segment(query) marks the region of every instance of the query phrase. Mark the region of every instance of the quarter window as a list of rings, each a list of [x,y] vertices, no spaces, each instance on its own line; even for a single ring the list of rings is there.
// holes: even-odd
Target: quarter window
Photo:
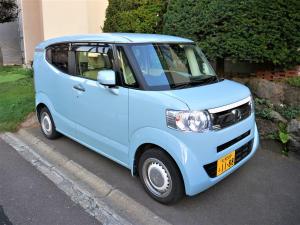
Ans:
[[[61,71],[65,73],[68,73],[68,62],[69,52],[68,45],[66,44],[62,44],[58,45],[50,46],[46,51],[46,57],[47,61]]]
[[[99,71],[102,70],[111,70],[113,69],[113,65],[112,61],[113,57],[113,54],[111,46],[79,46],[75,51],[76,62],[76,66],[77,74],[83,77],[94,80],[97,80],[97,76]]]
[[[130,66],[127,58],[125,54],[123,49],[120,47],[118,47],[118,58],[120,66],[120,68],[123,78],[125,84],[129,86],[137,86],[137,83],[132,70]]]

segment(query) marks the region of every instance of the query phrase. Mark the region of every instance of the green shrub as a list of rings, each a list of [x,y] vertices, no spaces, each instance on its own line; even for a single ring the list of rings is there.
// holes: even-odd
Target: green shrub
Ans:
[[[267,99],[255,98],[254,99],[255,111],[255,115],[264,119],[270,120],[272,119],[271,112],[273,109],[273,104],[268,101]]]
[[[258,98],[254,98],[254,101],[255,105],[263,105],[265,106],[273,109],[273,105],[274,106],[268,99]]]
[[[15,21],[18,17],[19,9],[17,2],[18,3],[17,1],[7,0],[0,0],[0,23],[6,23]]]
[[[287,79],[286,82],[292,86],[299,87],[300,87],[300,76],[296,77],[292,77]]]
[[[272,110],[269,108],[265,108],[261,109],[256,109],[255,111],[255,115],[264,119],[270,120],[272,119],[271,112]]]
[[[300,63],[300,55],[297,50],[300,45],[300,0],[294,0],[285,1],[281,0],[230,0],[226,1],[220,0],[171,0],[165,18],[164,33],[188,37],[199,43],[210,59],[215,59],[220,62],[225,58],[229,57],[235,60],[243,60],[256,62],[271,63],[279,67],[288,67]]]
[[[275,108],[277,112],[278,112],[284,117],[289,120],[297,118],[300,116],[300,106],[294,106],[282,105],[280,106],[276,106]]]
[[[162,31],[163,15],[166,11],[167,1],[163,0],[109,0],[109,5],[106,11],[106,19],[104,23],[103,32],[121,32],[144,33],[159,33]]]

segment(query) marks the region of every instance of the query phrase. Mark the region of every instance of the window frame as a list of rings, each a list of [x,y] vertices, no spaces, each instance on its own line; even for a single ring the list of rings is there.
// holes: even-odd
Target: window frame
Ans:
[[[147,88],[146,83],[143,79],[144,79],[142,75],[141,77],[141,72],[139,68],[138,64],[130,49],[129,48],[130,44],[128,43],[119,43],[115,44],[116,59],[118,68],[118,72],[120,75],[122,81],[122,85],[127,88],[139,90],[151,90]],[[120,63],[117,57],[117,48],[120,47],[123,49],[123,50],[128,61],[128,63],[133,73],[135,80],[136,78],[137,85],[135,86],[131,86],[126,84],[121,71],[120,67]],[[134,44],[138,44],[136,43],[131,43]]]
[[[76,62],[75,51],[71,48],[74,46],[91,46],[106,45],[110,45],[112,48],[113,53],[112,62],[112,70],[115,71],[116,75],[116,86],[122,86],[126,87],[123,82],[119,66],[116,47],[115,44],[108,42],[87,41],[82,42],[80,41],[74,41],[72,42],[59,42],[51,44],[45,47],[44,55],[44,59],[48,64],[56,69],[62,73],[66,75],[77,77],[97,82],[96,80],[81,76],[76,72]],[[69,54],[68,55],[68,71],[67,73],[54,65],[48,60],[47,55],[47,51],[52,48],[59,45],[67,45]],[[69,56],[70,52],[72,54]]]
[[[112,69],[116,74],[116,86],[121,86],[126,88],[133,89],[149,91],[159,91],[161,90],[166,91],[172,89],[162,89],[159,85],[158,87],[148,86],[146,81],[145,81],[141,71],[130,47],[132,45],[158,44],[162,42],[128,43],[117,43],[101,41],[71,41],[69,42],[62,42],[54,43],[46,47],[45,50],[46,50],[44,55],[47,62],[56,69],[65,74],[72,76],[74,76],[93,81],[97,81],[97,80],[79,75],[77,72],[77,65],[75,50],[72,50],[74,46],[82,47],[87,46],[98,46],[109,45],[112,49],[113,53],[112,58]],[[53,47],[59,45],[68,45],[69,49],[68,50],[68,72],[63,71],[48,61],[47,56],[47,50]],[[136,81],[138,85],[130,85],[126,84],[122,73],[118,56],[118,47],[122,48],[124,52],[131,70]],[[186,44],[188,43],[182,42],[175,43],[178,44]],[[192,42],[188,44],[196,44]]]

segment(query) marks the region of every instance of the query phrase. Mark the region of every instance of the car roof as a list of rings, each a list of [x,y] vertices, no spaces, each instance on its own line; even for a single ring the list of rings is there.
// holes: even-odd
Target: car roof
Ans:
[[[131,33],[102,33],[98,34],[94,34],[74,35],[65,36],[49,39],[44,41],[37,45],[35,49],[43,49],[50,45],[57,43],[72,42],[96,42],[119,43],[176,43],[192,43],[193,41],[189,39],[173,36],[167,35],[153,34]]]

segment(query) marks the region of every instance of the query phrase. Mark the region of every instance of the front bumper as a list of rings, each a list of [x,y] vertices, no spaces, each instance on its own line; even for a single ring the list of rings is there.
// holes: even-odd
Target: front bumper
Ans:
[[[182,143],[181,148],[184,146],[185,150],[181,157],[181,162],[183,162],[182,168],[180,168],[182,172],[185,185],[186,194],[191,196],[199,193],[212,186],[227,176],[241,166],[253,156],[259,145],[259,137],[257,127],[254,119],[254,115],[251,116],[237,124],[218,131],[203,133],[188,133],[180,137]],[[251,148],[247,154],[236,164],[231,168],[218,176],[211,176],[204,167],[206,165],[214,162],[233,151],[237,150],[248,143],[251,143]],[[228,146],[221,151],[217,151],[217,147],[234,139],[249,130],[249,135]]]

